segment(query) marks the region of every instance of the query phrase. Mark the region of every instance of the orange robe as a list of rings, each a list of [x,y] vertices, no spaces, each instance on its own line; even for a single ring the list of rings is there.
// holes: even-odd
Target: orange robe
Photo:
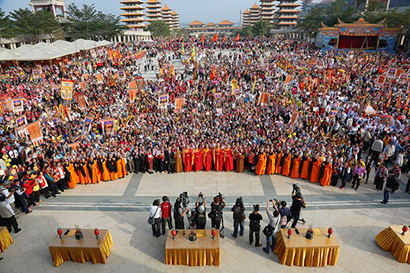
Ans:
[[[97,161],[94,161],[93,165],[92,163],[92,176],[91,183],[94,184],[99,183],[100,181],[100,177],[98,167]]]
[[[121,158],[121,163],[122,161],[121,166],[122,164],[122,170],[125,177],[127,174],[126,166],[126,162],[125,158]]]
[[[255,174],[260,175],[261,175],[265,174],[266,166],[266,164],[267,158],[265,153],[263,153],[258,156],[258,160],[255,171]]]
[[[284,160],[283,166],[282,169],[282,174],[285,176],[289,176],[290,174],[290,169],[291,161],[292,159],[290,153]]]
[[[268,175],[272,175],[275,174],[276,166],[276,154],[274,153],[268,157],[268,162],[267,173]]]
[[[321,183],[321,186],[326,186],[330,185],[332,173],[332,165],[330,164],[326,164],[323,171],[323,175],[322,175],[320,183]]]
[[[67,181],[69,188],[75,188],[77,183],[79,183],[79,178],[76,171],[75,170],[74,165],[70,163],[67,169],[69,169],[68,170],[70,174],[70,178],[68,182]]]
[[[308,158],[303,162],[302,169],[300,177],[302,179],[308,179],[309,175],[309,171],[310,159]]]
[[[301,157],[299,155],[297,158],[293,159],[293,161],[291,173],[291,178],[299,178],[300,176],[299,169],[301,161]]]
[[[117,165],[117,178],[120,179],[124,177],[124,175],[122,165],[122,160],[123,159],[119,158],[116,163]]]
[[[275,171],[276,174],[280,174],[281,172],[282,166],[281,168],[280,164],[282,157],[283,153],[281,151],[277,156],[276,166]]]
[[[81,170],[78,170],[79,183],[82,184],[88,184],[87,181],[87,175],[88,171],[86,171],[87,168],[85,163],[82,167],[84,171],[85,175],[84,176]],[[78,167],[81,168],[81,166]]]
[[[318,182],[320,170],[321,163],[322,163],[320,159],[319,159],[315,162],[313,162],[313,164],[310,176],[310,182],[314,183]]]
[[[86,175],[84,181],[85,179],[85,184],[90,184],[91,182],[90,174],[88,168],[88,162],[86,162],[86,163],[83,168],[84,168],[84,170]]]
[[[104,181],[109,181],[110,179],[110,173],[106,165],[107,161],[108,160],[104,160],[103,164],[101,165],[103,165],[103,169],[104,171],[101,176],[101,180]]]

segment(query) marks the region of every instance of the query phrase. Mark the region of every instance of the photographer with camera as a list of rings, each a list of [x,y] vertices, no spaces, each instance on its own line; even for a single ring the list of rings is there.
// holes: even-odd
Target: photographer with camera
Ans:
[[[174,207],[174,212],[175,228],[178,229],[185,229],[184,226],[184,217],[185,215],[188,211],[188,207],[183,207],[182,204],[181,197],[177,198]]]
[[[269,223],[267,227],[265,227],[263,231],[267,238],[266,247],[262,249],[268,254],[269,254],[269,249],[270,247],[272,251],[272,253],[276,243],[276,237],[277,233],[280,229],[280,225],[281,219],[279,211],[276,204],[278,202],[275,198],[275,200],[270,199],[272,200],[267,201],[267,204],[266,211],[269,221]],[[274,210],[273,215],[270,213],[269,208],[270,203],[272,203]]]
[[[249,216],[250,224],[249,241],[251,245],[253,242],[253,234],[255,234],[255,247],[259,247],[263,244],[260,244],[259,239],[260,241],[260,222],[263,218],[262,215],[259,214],[259,205],[254,205],[254,209],[252,213]]]
[[[221,193],[219,193],[219,195],[214,197],[214,200],[211,205],[211,211],[208,215],[211,220],[211,224],[212,228],[219,229],[221,238],[224,238],[223,231],[224,228],[223,223],[223,211],[222,213],[223,207],[224,209],[226,205],[223,198],[223,197]],[[222,228],[221,225],[221,221],[222,223]]]
[[[195,206],[195,212],[193,217],[196,228],[197,229],[205,229],[206,223],[206,201],[204,196],[202,192],[201,191],[198,195],[197,200]],[[202,199],[202,202],[200,202],[200,199]]]
[[[238,229],[240,226],[240,233],[239,231],[240,236],[243,236],[244,232],[244,226],[246,217],[244,212],[245,210],[243,203],[242,197],[238,197],[235,204],[232,208],[231,211],[233,212],[234,230],[232,234],[233,237],[236,238],[238,233]]]
[[[150,223],[152,227],[153,236],[155,237],[159,237],[161,235],[160,231],[161,219],[162,211],[161,213],[160,201],[159,199],[155,199],[150,207],[150,216],[148,220],[148,223]]]
[[[292,204],[290,210],[292,215],[293,221],[291,228],[296,228],[296,226],[300,218],[301,210],[301,209],[306,207],[306,204],[302,195],[300,187],[298,184],[293,184],[292,197]],[[298,229],[295,229],[295,233],[300,234],[299,233]]]

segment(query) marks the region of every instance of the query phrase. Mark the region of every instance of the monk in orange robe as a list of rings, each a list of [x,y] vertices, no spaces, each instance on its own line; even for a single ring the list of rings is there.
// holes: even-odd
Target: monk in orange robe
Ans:
[[[263,151],[258,157],[257,166],[256,164],[255,174],[260,175],[264,175],[266,170],[266,166],[267,158],[265,153]]]
[[[290,154],[289,154],[285,157],[282,169],[282,175],[287,176],[291,175],[290,174],[290,169],[291,161],[292,159]]]
[[[68,167],[67,168],[70,174],[70,178],[68,182],[67,181],[69,188],[75,188],[77,183],[79,183],[79,178],[77,173],[74,167],[73,163],[69,163]]]
[[[122,159],[120,158],[118,158],[116,162],[117,168],[117,175],[118,179],[120,179],[124,177],[124,175],[122,165]]]
[[[203,169],[206,171],[210,171],[212,168],[212,159],[213,161],[212,151],[207,147],[202,151],[203,155]]]
[[[303,159],[302,169],[300,177],[302,179],[308,179],[309,177],[309,171],[310,159],[308,156],[304,161]]]
[[[282,159],[283,153],[281,152],[280,151],[277,155],[276,166],[275,170],[275,174],[280,174],[282,169],[282,167],[280,165]]]
[[[123,174],[125,177],[127,174],[126,165],[126,161],[124,157],[121,157],[121,162]]]
[[[320,170],[321,164],[322,163],[320,159],[318,159],[312,163],[312,169],[310,175],[310,182],[314,183],[318,182]]]
[[[293,162],[291,172],[291,178],[299,178],[300,176],[299,170],[301,161],[301,157],[299,156],[297,156],[297,157],[293,159]]]
[[[269,154],[268,161],[267,174],[270,175],[276,174],[275,173],[276,165],[276,155],[273,151],[270,156]]]
[[[328,162],[326,162],[320,182],[322,187],[330,185],[332,173],[332,165]]]
[[[215,171],[222,171],[223,169],[223,153],[222,149],[218,146],[213,152],[213,159],[214,167]],[[221,160],[221,156],[222,158],[222,163]]]
[[[101,180],[104,181],[109,181],[110,179],[110,173],[107,167],[107,160],[106,158],[103,162],[103,171],[101,176]]]
[[[92,166],[91,164],[92,170],[92,178],[91,180],[92,184],[95,184],[100,182],[100,178],[97,161],[96,160],[92,160]]]

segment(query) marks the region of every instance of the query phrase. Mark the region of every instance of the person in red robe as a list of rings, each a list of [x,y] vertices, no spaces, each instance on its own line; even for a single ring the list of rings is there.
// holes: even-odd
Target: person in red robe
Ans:
[[[203,166],[205,171],[210,171],[212,168],[212,160],[213,160],[212,156],[212,152],[207,145],[206,148],[202,150],[203,156]]]
[[[233,170],[234,168],[233,161],[233,157],[231,149],[228,146],[224,151],[225,171],[227,171],[228,172]]]
[[[193,161],[192,150],[189,148],[183,150],[184,156],[183,154],[184,162],[184,171],[187,172],[191,172],[192,170]]]
[[[223,169],[223,152],[221,148],[219,147],[219,143],[217,147],[217,148],[214,149],[213,154],[213,159],[214,167],[215,171],[222,171]]]
[[[201,150],[197,146],[196,148],[193,152],[194,156],[194,168],[195,172],[196,172],[203,169],[203,154]]]

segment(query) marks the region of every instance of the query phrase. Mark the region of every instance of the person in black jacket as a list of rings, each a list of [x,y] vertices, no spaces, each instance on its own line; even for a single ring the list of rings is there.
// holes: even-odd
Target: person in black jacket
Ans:
[[[259,214],[259,205],[254,205],[254,210],[249,216],[250,224],[249,241],[251,245],[253,242],[253,236],[255,233],[255,247],[260,247],[262,244],[259,242],[260,238],[260,222],[263,218],[262,215]]]
[[[389,176],[387,179],[386,185],[384,191],[384,197],[383,201],[380,202],[383,204],[387,204],[389,199],[389,194],[390,192],[393,193],[399,188],[399,184],[398,180],[395,176],[395,173],[391,171],[389,171]]]
[[[244,232],[245,216],[245,212],[244,214],[245,209],[243,203],[242,197],[238,197],[235,204],[231,210],[233,212],[233,216],[234,224],[233,222],[234,227],[234,231],[233,231],[232,235],[235,239],[237,237],[239,226],[240,228],[239,235],[242,236],[243,236]]]

